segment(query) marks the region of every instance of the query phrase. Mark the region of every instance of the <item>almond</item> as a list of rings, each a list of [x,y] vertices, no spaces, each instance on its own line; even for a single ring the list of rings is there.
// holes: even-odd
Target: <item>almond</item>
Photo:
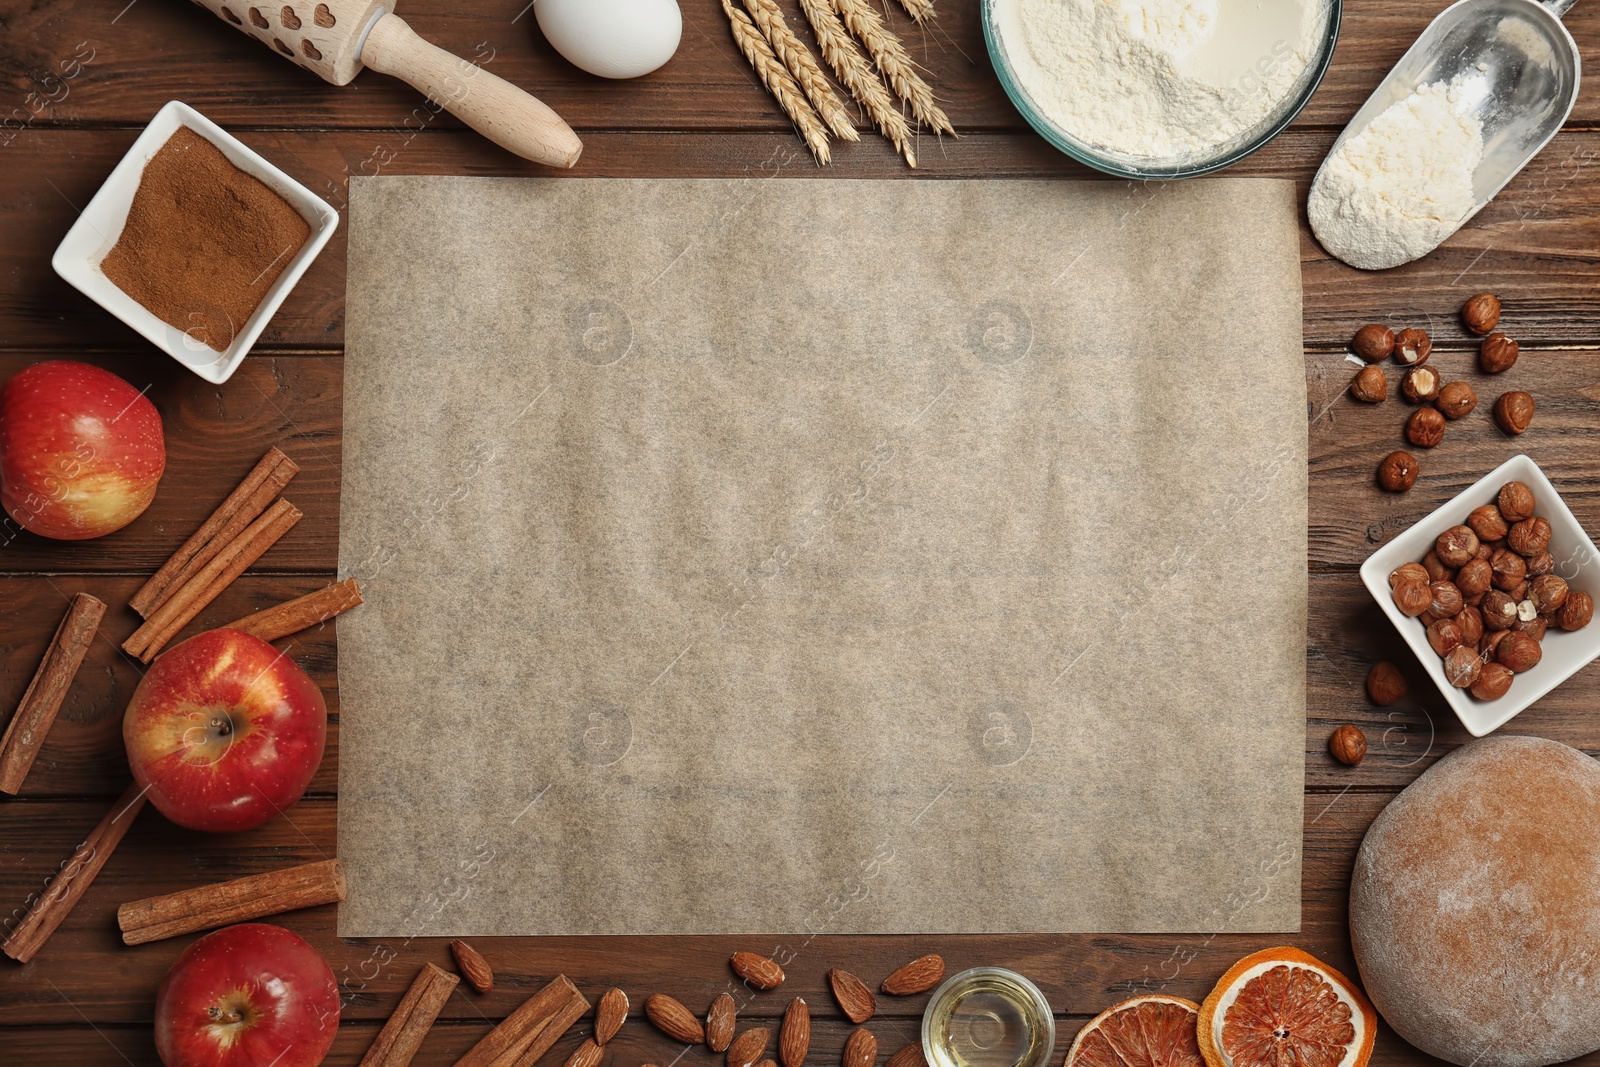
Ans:
[[[463,940],[454,940],[449,944],[458,972],[478,993],[488,993],[493,987],[493,972],[486,960],[479,952]]]
[[[785,976],[780,966],[773,959],[754,953],[741,951],[734,953],[730,960],[730,966],[737,975],[751,986],[761,990],[771,990],[782,983]]]
[[[779,1055],[783,1067],[803,1067],[809,1050],[810,1034],[810,1012],[807,1004],[802,998],[795,998],[789,1005],[784,1015],[779,1038]]]
[[[883,993],[898,996],[918,994],[926,991],[937,985],[944,975],[945,965],[942,957],[936,954],[929,954],[912,961],[896,970],[885,979],[880,988]]]
[[[860,1024],[871,1018],[875,1012],[875,997],[869,988],[858,978],[851,973],[834,967],[828,971],[828,979],[834,995],[844,1013],[853,1023]]]
[[[877,1058],[878,1043],[876,1037],[869,1031],[863,1028],[859,1028],[851,1034],[844,1048],[842,1056],[842,1067],[873,1067]]]
[[[762,1058],[770,1037],[770,1030],[766,1028],[753,1028],[737,1036],[727,1049],[726,1056],[727,1067],[751,1067]]]
[[[566,1061],[565,1067],[598,1067],[604,1054],[602,1048],[592,1039],[586,1039],[572,1054]]]
[[[913,1043],[905,1046],[892,1055],[886,1063],[886,1067],[928,1067],[921,1043]]]
[[[710,1051],[720,1053],[726,1051],[734,1036],[737,1018],[737,1010],[734,1000],[729,994],[724,992],[715,999],[707,1013],[705,1025],[706,1043]]]
[[[603,994],[597,1005],[594,1032],[594,1039],[597,1044],[604,1045],[615,1036],[628,1016],[629,1002],[627,995],[619,988],[612,987]]]
[[[701,1043],[705,1038],[704,1030],[699,1020],[678,1000],[663,994],[654,994],[648,998],[645,1004],[645,1013],[652,1023],[664,1033],[678,1041],[688,1044]]]

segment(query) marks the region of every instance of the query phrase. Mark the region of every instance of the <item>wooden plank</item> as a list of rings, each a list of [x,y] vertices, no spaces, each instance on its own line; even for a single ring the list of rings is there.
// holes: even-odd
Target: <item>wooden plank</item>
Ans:
[[[1377,274],[1356,271],[1328,258],[1307,234],[1302,239],[1307,344],[1314,349],[1340,348],[1360,325],[1375,319],[1433,325],[1441,344],[1469,343],[1453,316],[1466,297],[1485,288],[1499,292],[1508,306],[1507,326],[1528,346],[1600,344],[1600,307],[1591,297],[1600,269],[1600,184],[1588,179],[1591,162],[1600,158],[1600,131],[1562,133],[1508,189],[1439,251],[1416,264]],[[73,220],[132,141],[136,132],[29,130],[5,150],[6,167],[0,170],[0,233],[0,344],[32,353],[138,346],[133,333],[53,275],[48,259]],[[812,165],[797,138],[785,133],[689,133],[666,137],[643,132],[592,133],[577,177],[817,177],[910,178],[881,137],[842,147],[826,172]],[[307,135],[274,131],[246,132],[242,139],[344,211],[349,174],[528,175],[536,172],[478,138],[460,131],[432,130],[413,136],[384,131]],[[1030,134],[978,134],[923,147],[919,178],[1091,178],[1091,174]],[[261,348],[335,349],[342,344],[347,226],[342,226],[262,336]],[[1294,179],[1302,195],[1336,134],[1334,130],[1296,130],[1229,172],[1230,176]],[[141,347],[153,375],[187,374],[153,350]]]
[[[341,90],[286,62],[206,13],[176,4],[137,3],[113,19],[86,0],[58,0],[40,4],[3,0],[0,20],[6,27],[0,85],[24,115],[46,123],[142,124],[166,101],[179,97],[225,125],[387,127],[403,123],[421,100],[410,88],[370,72]],[[636,82],[612,82],[587,75],[566,63],[546,42],[524,0],[488,0],[472,5],[416,0],[401,11],[421,35],[535,92],[580,130],[624,126],[637,129],[782,129],[788,126],[737,55],[717,0],[684,0],[684,26],[680,52],[662,70]],[[945,0],[930,31],[919,30],[895,5],[889,5],[891,23],[923,66],[958,131],[1021,127],[991,70],[975,1]],[[1309,125],[1343,124],[1438,10],[1436,5],[1393,5],[1374,0],[1348,0],[1334,65],[1298,122]],[[1588,64],[1600,58],[1600,15],[1580,4],[1565,19]],[[1585,83],[1572,119],[1579,124],[1600,119],[1600,90]],[[792,24],[805,26],[794,0],[783,0]]]
[[[1018,935],[768,936],[472,938],[497,974],[492,993],[453,996],[442,1018],[501,1018],[556,973],[567,973],[591,999],[611,985],[621,986],[637,1005],[651,992],[669,993],[701,1013],[719,991],[742,989],[725,962],[734,950],[749,949],[776,956],[789,977],[779,991],[754,997],[741,1011],[748,1017],[776,1018],[792,996],[806,996],[819,1020],[843,1018],[826,990],[826,969],[842,966],[875,986],[890,970],[926,952],[940,951],[952,972],[988,962],[1011,965],[1035,978],[1058,1011],[1091,1014],[1119,998],[1147,990],[1198,998],[1235,959],[1267,944],[1293,941],[1342,968],[1352,967],[1346,935],[1345,882],[1356,847],[1367,826],[1392,794],[1352,792],[1306,810],[1304,924],[1300,935]],[[153,991],[188,937],[133,947],[120,946],[114,916],[124,901],[332,856],[336,803],[321,798],[304,801],[268,825],[242,834],[209,836],[176,830],[148,810],[50,944],[28,968],[0,968],[0,1025],[82,1023],[78,1010],[98,1024],[146,1021]],[[332,905],[280,916],[275,921],[306,936],[328,959],[343,988],[347,1018],[385,1020],[422,962],[449,967],[446,938],[339,940]],[[0,841],[29,840],[26,860],[9,855],[0,872],[0,905],[15,907],[44,878],[52,855],[65,856],[99,812],[94,802],[41,800],[0,806]],[[919,1014],[927,997],[881,998],[878,1007],[890,1018],[905,1020]],[[1270,873],[1238,889],[1241,910],[1274,889]],[[484,867],[485,893],[497,875],[515,877],[514,855]],[[417,926],[424,930],[437,904],[420,901]],[[72,996],[66,1004],[51,984]]]

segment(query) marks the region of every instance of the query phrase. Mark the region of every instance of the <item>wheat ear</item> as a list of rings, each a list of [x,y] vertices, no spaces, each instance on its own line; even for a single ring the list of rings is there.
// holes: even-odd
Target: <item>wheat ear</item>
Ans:
[[[929,18],[935,17],[937,13],[935,9],[934,0],[900,0],[901,4],[919,25]]]
[[[826,0],[799,0],[801,7],[817,38],[823,56],[842,84],[863,107],[879,128],[912,167],[917,166],[910,124],[896,106],[889,92],[867,59],[860,51]]]
[[[886,25],[868,0],[832,0],[833,7],[848,28],[862,43],[897,94],[909,104],[914,115],[938,133],[955,133],[945,112],[935,104],[931,88],[916,71],[914,62],[898,38]]]
[[[851,117],[808,48],[789,27],[782,11],[774,0],[743,0],[752,19],[765,36],[775,55],[784,63],[815,109],[834,135],[849,141],[860,141]]]
[[[806,98],[799,85],[776,56],[766,39],[744,11],[734,8],[729,0],[722,0],[722,6],[729,20],[735,41],[768,90],[796,125],[819,164],[826,165],[831,161],[827,129]]]

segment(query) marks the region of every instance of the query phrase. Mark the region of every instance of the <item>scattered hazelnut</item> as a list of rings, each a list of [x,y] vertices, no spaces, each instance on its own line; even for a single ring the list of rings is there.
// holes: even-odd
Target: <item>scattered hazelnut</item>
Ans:
[[[1560,610],[1567,601],[1569,594],[1568,582],[1553,574],[1548,574],[1534,578],[1530,584],[1529,598],[1541,615],[1551,615]]]
[[[1547,549],[1530,557],[1527,562],[1527,573],[1531,579],[1550,574],[1555,570],[1556,563],[1552,554]]]
[[[1329,738],[1329,750],[1333,757],[1341,763],[1351,766],[1356,766],[1361,762],[1367,751],[1367,741],[1363,732],[1359,727],[1347,724],[1340,727]]]
[[[1514,587],[1506,591],[1509,597],[1520,605],[1527,598],[1529,587],[1529,583],[1525,580]]]
[[[1461,643],[1476,648],[1482,639],[1484,631],[1481,615],[1477,608],[1467,605],[1454,620],[1461,631]]]
[[[1487,661],[1492,660],[1500,642],[1512,631],[1508,628],[1496,631],[1490,630],[1485,632],[1479,646],[1480,655]]]
[[[1408,685],[1404,677],[1396,666],[1392,662],[1384,661],[1378,663],[1370,670],[1366,680],[1366,689],[1371,700],[1380,706],[1387,707],[1396,703],[1407,695]]]
[[[1419,464],[1413,455],[1402,451],[1395,451],[1385,458],[1378,468],[1377,479],[1383,489],[1393,492],[1404,492],[1413,488],[1419,473]]]
[[[1469,514],[1466,524],[1473,529],[1481,541],[1486,542],[1500,540],[1506,537],[1509,531],[1509,525],[1502,516],[1497,506],[1491,504],[1476,508]]]
[[[1497,502],[1503,518],[1509,523],[1515,523],[1531,518],[1536,512],[1536,499],[1530,488],[1524,483],[1513,481],[1502,487],[1498,495]]]
[[[1534,516],[1516,523],[1507,535],[1507,544],[1512,550],[1525,557],[1535,556],[1547,549],[1551,540],[1552,530],[1549,521],[1539,516]]]
[[[1404,396],[1413,403],[1430,403],[1438,398],[1440,391],[1440,377],[1433,368],[1425,366],[1416,366],[1407,371],[1402,381],[1401,389]]]
[[[1486,561],[1490,559],[1496,549],[1496,542],[1481,542],[1477,555],[1477,559]],[[1498,543],[1503,544],[1503,542]]]
[[[1400,330],[1395,336],[1394,357],[1403,364],[1414,367],[1426,363],[1431,353],[1431,339],[1424,330],[1413,328]]]
[[[1594,607],[1593,597],[1588,592],[1572,591],[1556,618],[1556,622],[1564,631],[1574,631],[1584,629],[1592,619]]]
[[[1508,630],[1517,619],[1517,603],[1506,593],[1498,589],[1488,592],[1479,608],[1486,629],[1491,632]],[[1396,595],[1398,599],[1398,589]]]
[[[1414,563],[1405,563],[1389,575],[1389,584],[1392,591],[1401,581],[1410,580],[1419,580],[1430,583],[1433,579],[1427,570],[1422,564]]]
[[[1383,324],[1369,324],[1358,331],[1352,342],[1352,347],[1356,355],[1370,363],[1380,362],[1392,355],[1395,345],[1395,332]]]
[[[1442,657],[1446,656],[1455,649],[1463,645],[1463,635],[1457,624],[1452,619],[1440,619],[1430,624],[1426,630],[1427,639],[1436,653]]]
[[[1416,447],[1433,448],[1441,442],[1445,433],[1446,421],[1443,415],[1435,408],[1425,407],[1414,412],[1406,424],[1406,437]]]
[[[1490,561],[1492,573],[1492,583],[1496,589],[1507,591],[1514,589],[1525,580],[1527,563],[1523,557],[1508,549],[1500,549],[1493,554]]]
[[[1444,666],[1447,678],[1454,687],[1467,690],[1479,680],[1483,662],[1476,651],[1466,647],[1457,647],[1446,656]]]
[[[1524,623],[1531,622],[1539,617],[1539,612],[1535,603],[1530,599],[1517,600],[1517,621]],[[1517,629],[1515,622],[1511,629]]]
[[[1502,333],[1496,332],[1486,337],[1480,346],[1480,367],[1485,373],[1498,374],[1510,369],[1516,363],[1519,353],[1519,346],[1517,342]]]
[[[1460,590],[1452,581],[1436,581],[1429,586],[1434,597],[1429,610],[1437,617],[1443,619],[1453,618],[1459,614],[1465,606],[1463,596]]]
[[[1498,645],[1495,654],[1497,662],[1516,673],[1524,673],[1538,665],[1542,657],[1541,643],[1528,634],[1514,631],[1506,636]]]
[[[1496,402],[1493,411],[1495,422],[1504,433],[1513,436],[1522,434],[1530,425],[1535,412],[1535,400],[1530,394],[1520,391],[1511,391],[1500,396]]]
[[[1464,417],[1476,408],[1478,397],[1470,385],[1465,382],[1455,381],[1443,385],[1440,389],[1437,404],[1439,409],[1448,419],[1457,420]]]
[[[1369,365],[1361,370],[1353,380],[1350,391],[1354,399],[1367,403],[1380,403],[1388,398],[1388,380],[1382,368],[1375,365]]]
[[[1501,305],[1499,299],[1492,294],[1482,293],[1469,298],[1462,308],[1463,323],[1471,333],[1482,335],[1490,333],[1499,322],[1501,314]]]
[[[1459,570],[1455,579],[1455,583],[1464,598],[1484,594],[1493,586],[1493,568],[1489,562],[1480,558],[1475,558]]]
[[[1462,525],[1449,528],[1437,537],[1434,550],[1439,561],[1448,567],[1458,568],[1475,559],[1480,543],[1478,537],[1470,527]]]
[[[1492,662],[1484,665],[1481,670],[1479,679],[1471,688],[1472,695],[1478,699],[1488,701],[1496,700],[1505,695],[1511,688],[1515,675],[1510,669],[1498,663]]]
[[[1430,582],[1441,581],[1451,581],[1455,576],[1456,572],[1450,568],[1446,567],[1439,558],[1436,551],[1430,550],[1424,558],[1422,565],[1428,574]]]
[[[1512,632],[1524,633],[1536,640],[1542,642],[1547,634],[1548,622],[1544,616],[1537,616],[1528,620],[1519,619],[1511,628]]]
[[[1421,581],[1404,580],[1393,589],[1392,594],[1395,604],[1404,615],[1414,618],[1431,609],[1433,598],[1429,584]]]

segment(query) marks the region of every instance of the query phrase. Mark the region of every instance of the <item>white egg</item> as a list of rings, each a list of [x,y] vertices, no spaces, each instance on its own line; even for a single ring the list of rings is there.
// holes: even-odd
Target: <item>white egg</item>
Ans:
[[[574,65],[593,74],[612,79],[636,78],[658,69],[672,57],[681,41],[682,15],[676,0],[536,0],[534,7],[538,23],[552,46]]]

